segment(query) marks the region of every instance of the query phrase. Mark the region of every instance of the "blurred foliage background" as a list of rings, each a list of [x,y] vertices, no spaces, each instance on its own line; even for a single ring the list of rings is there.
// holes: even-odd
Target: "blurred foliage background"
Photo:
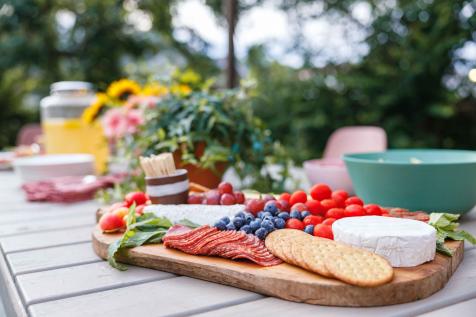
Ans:
[[[242,78],[254,84],[253,107],[279,140],[292,149],[291,154],[297,162],[320,155],[331,132],[340,126],[367,124],[382,126],[388,133],[390,147],[421,147],[476,148],[476,113],[475,84],[459,73],[457,69],[476,67],[476,55],[472,61],[460,57],[459,50],[469,42],[476,43],[476,1],[344,0],[277,0],[271,2],[291,17],[289,27],[297,31],[291,50],[305,61],[300,67],[291,67],[270,56],[267,42],[250,48],[245,59],[237,61]],[[139,0],[135,1],[91,0],[0,0],[0,148],[14,144],[17,131],[26,122],[38,121],[39,98],[48,94],[49,84],[61,80],[84,80],[92,82],[101,90],[110,82],[124,76],[159,76],[171,65],[193,69],[205,77],[216,76],[218,85],[223,85],[223,63],[208,57],[209,44],[192,30],[188,30],[190,37],[186,43],[177,39],[173,22],[177,4],[183,0]],[[349,28],[359,23],[352,14],[356,3],[368,3],[373,18],[369,24],[360,26],[366,34],[362,41],[366,51],[361,58],[346,63],[328,62],[324,64],[318,62],[321,52],[306,44],[299,35],[304,21],[326,16],[337,21],[345,19],[355,22]],[[223,1],[205,0],[205,4],[211,8],[220,24],[226,25]],[[263,4],[265,0],[237,1],[236,21],[246,11]],[[146,32],[132,23],[146,14],[151,24]],[[304,8],[319,3],[315,12]]]

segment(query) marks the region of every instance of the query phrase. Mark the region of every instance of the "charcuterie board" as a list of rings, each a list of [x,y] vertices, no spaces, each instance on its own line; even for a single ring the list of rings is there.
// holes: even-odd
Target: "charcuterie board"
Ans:
[[[366,288],[349,285],[339,281],[322,277],[285,263],[270,267],[262,267],[252,263],[234,261],[221,258],[189,255],[179,251],[165,248],[162,244],[147,245],[133,248],[119,254],[118,260],[125,263],[178,274],[236,287],[247,290],[292,301],[323,305],[363,307],[389,305],[415,301],[429,296],[444,287],[462,260],[464,249],[462,241],[452,241],[446,243],[447,247],[454,251],[453,258],[437,254],[434,260],[418,266],[409,268],[394,268],[394,279],[389,283],[376,287]],[[103,234],[97,226],[93,233],[93,246],[95,251],[101,258],[106,259],[108,247],[111,243],[120,238],[121,234]]]

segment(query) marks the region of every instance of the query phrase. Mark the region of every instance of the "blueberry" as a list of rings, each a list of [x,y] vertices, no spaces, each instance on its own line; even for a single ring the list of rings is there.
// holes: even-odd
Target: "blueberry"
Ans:
[[[230,218],[228,217],[224,217],[219,220],[223,222],[226,224],[230,223]]]
[[[257,237],[262,240],[264,240],[266,237],[268,233],[268,231],[264,228],[259,228],[255,233],[256,237]]]
[[[215,227],[218,229],[224,231],[222,230],[226,230],[226,228],[227,224],[221,220],[220,220],[214,224],[214,228]]]
[[[226,225],[226,230],[236,230],[236,227],[232,224],[234,223],[230,223]]]
[[[245,225],[241,227],[240,230],[241,231],[246,232],[244,233],[251,234],[252,232],[252,230],[250,226],[249,225]]]
[[[236,218],[237,217],[241,218],[245,218],[245,213],[243,212],[239,212],[237,213],[236,213],[234,217]]]
[[[276,215],[278,211],[278,209],[275,204],[267,204],[264,209],[265,212],[268,212],[272,214],[272,215]]]
[[[302,212],[301,213],[302,219],[303,219],[308,216],[312,214],[308,211],[304,211]]]
[[[283,229],[285,226],[285,220],[281,218],[277,217],[275,218],[274,219],[274,225],[276,229]]]
[[[288,212],[280,212],[278,215],[278,217],[286,221],[286,220],[290,218],[290,216]]]
[[[249,225],[252,231],[254,232],[258,229],[260,228],[261,224],[261,222],[257,220],[253,220]]]
[[[296,219],[301,220],[301,213],[298,211],[291,211],[290,216],[291,218],[295,218]]]
[[[245,220],[243,218],[239,217],[235,217],[234,219],[233,217],[232,223],[237,229],[241,228],[245,223]]]
[[[263,220],[263,222],[261,224],[261,228],[265,228],[268,232],[275,230],[274,225],[272,220]]]
[[[245,222],[248,224],[250,224],[255,218],[254,216],[250,214],[246,214],[244,220],[245,218]]]
[[[261,211],[257,213],[257,217],[259,218],[263,218],[263,211]]]
[[[307,225],[304,230],[307,233],[313,235],[314,229],[314,225]]]
[[[267,217],[269,218],[270,216],[272,219],[273,215],[273,214],[269,212],[265,211],[266,212],[263,212],[262,220],[263,219]]]

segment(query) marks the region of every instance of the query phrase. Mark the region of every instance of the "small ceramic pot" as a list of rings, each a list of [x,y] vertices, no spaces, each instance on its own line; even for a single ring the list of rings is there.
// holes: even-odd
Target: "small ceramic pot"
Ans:
[[[150,199],[153,204],[186,204],[188,199],[189,185],[188,172],[184,169],[177,170],[175,175],[160,177],[146,177],[146,191]]]

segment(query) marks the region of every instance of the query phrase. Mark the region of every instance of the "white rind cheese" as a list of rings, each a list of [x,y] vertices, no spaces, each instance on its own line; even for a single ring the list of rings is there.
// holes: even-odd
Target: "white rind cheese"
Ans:
[[[393,267],[413,267],[434,259],[436,246],[436,231],[434,227],[423,222],[414,220],[388,217],[374,216],[365,216],[361,217],[348,217],[335,221],[332,226],[334,236],[334,240],[358,247],[366,249],[382,256],[388,260]]]
[[[155,205],[150,205],[145,208],[143,212],[152,212],[159,217],[166,217],[174,223],[186,219],[191,221],[199,225],[212,225],[221,218],[227,216],[231,218],[238,212],[245,210],[245,206],[240,204],[232,205],[208,205],[192,204],[170,205],[164,205],[159,204]]]

